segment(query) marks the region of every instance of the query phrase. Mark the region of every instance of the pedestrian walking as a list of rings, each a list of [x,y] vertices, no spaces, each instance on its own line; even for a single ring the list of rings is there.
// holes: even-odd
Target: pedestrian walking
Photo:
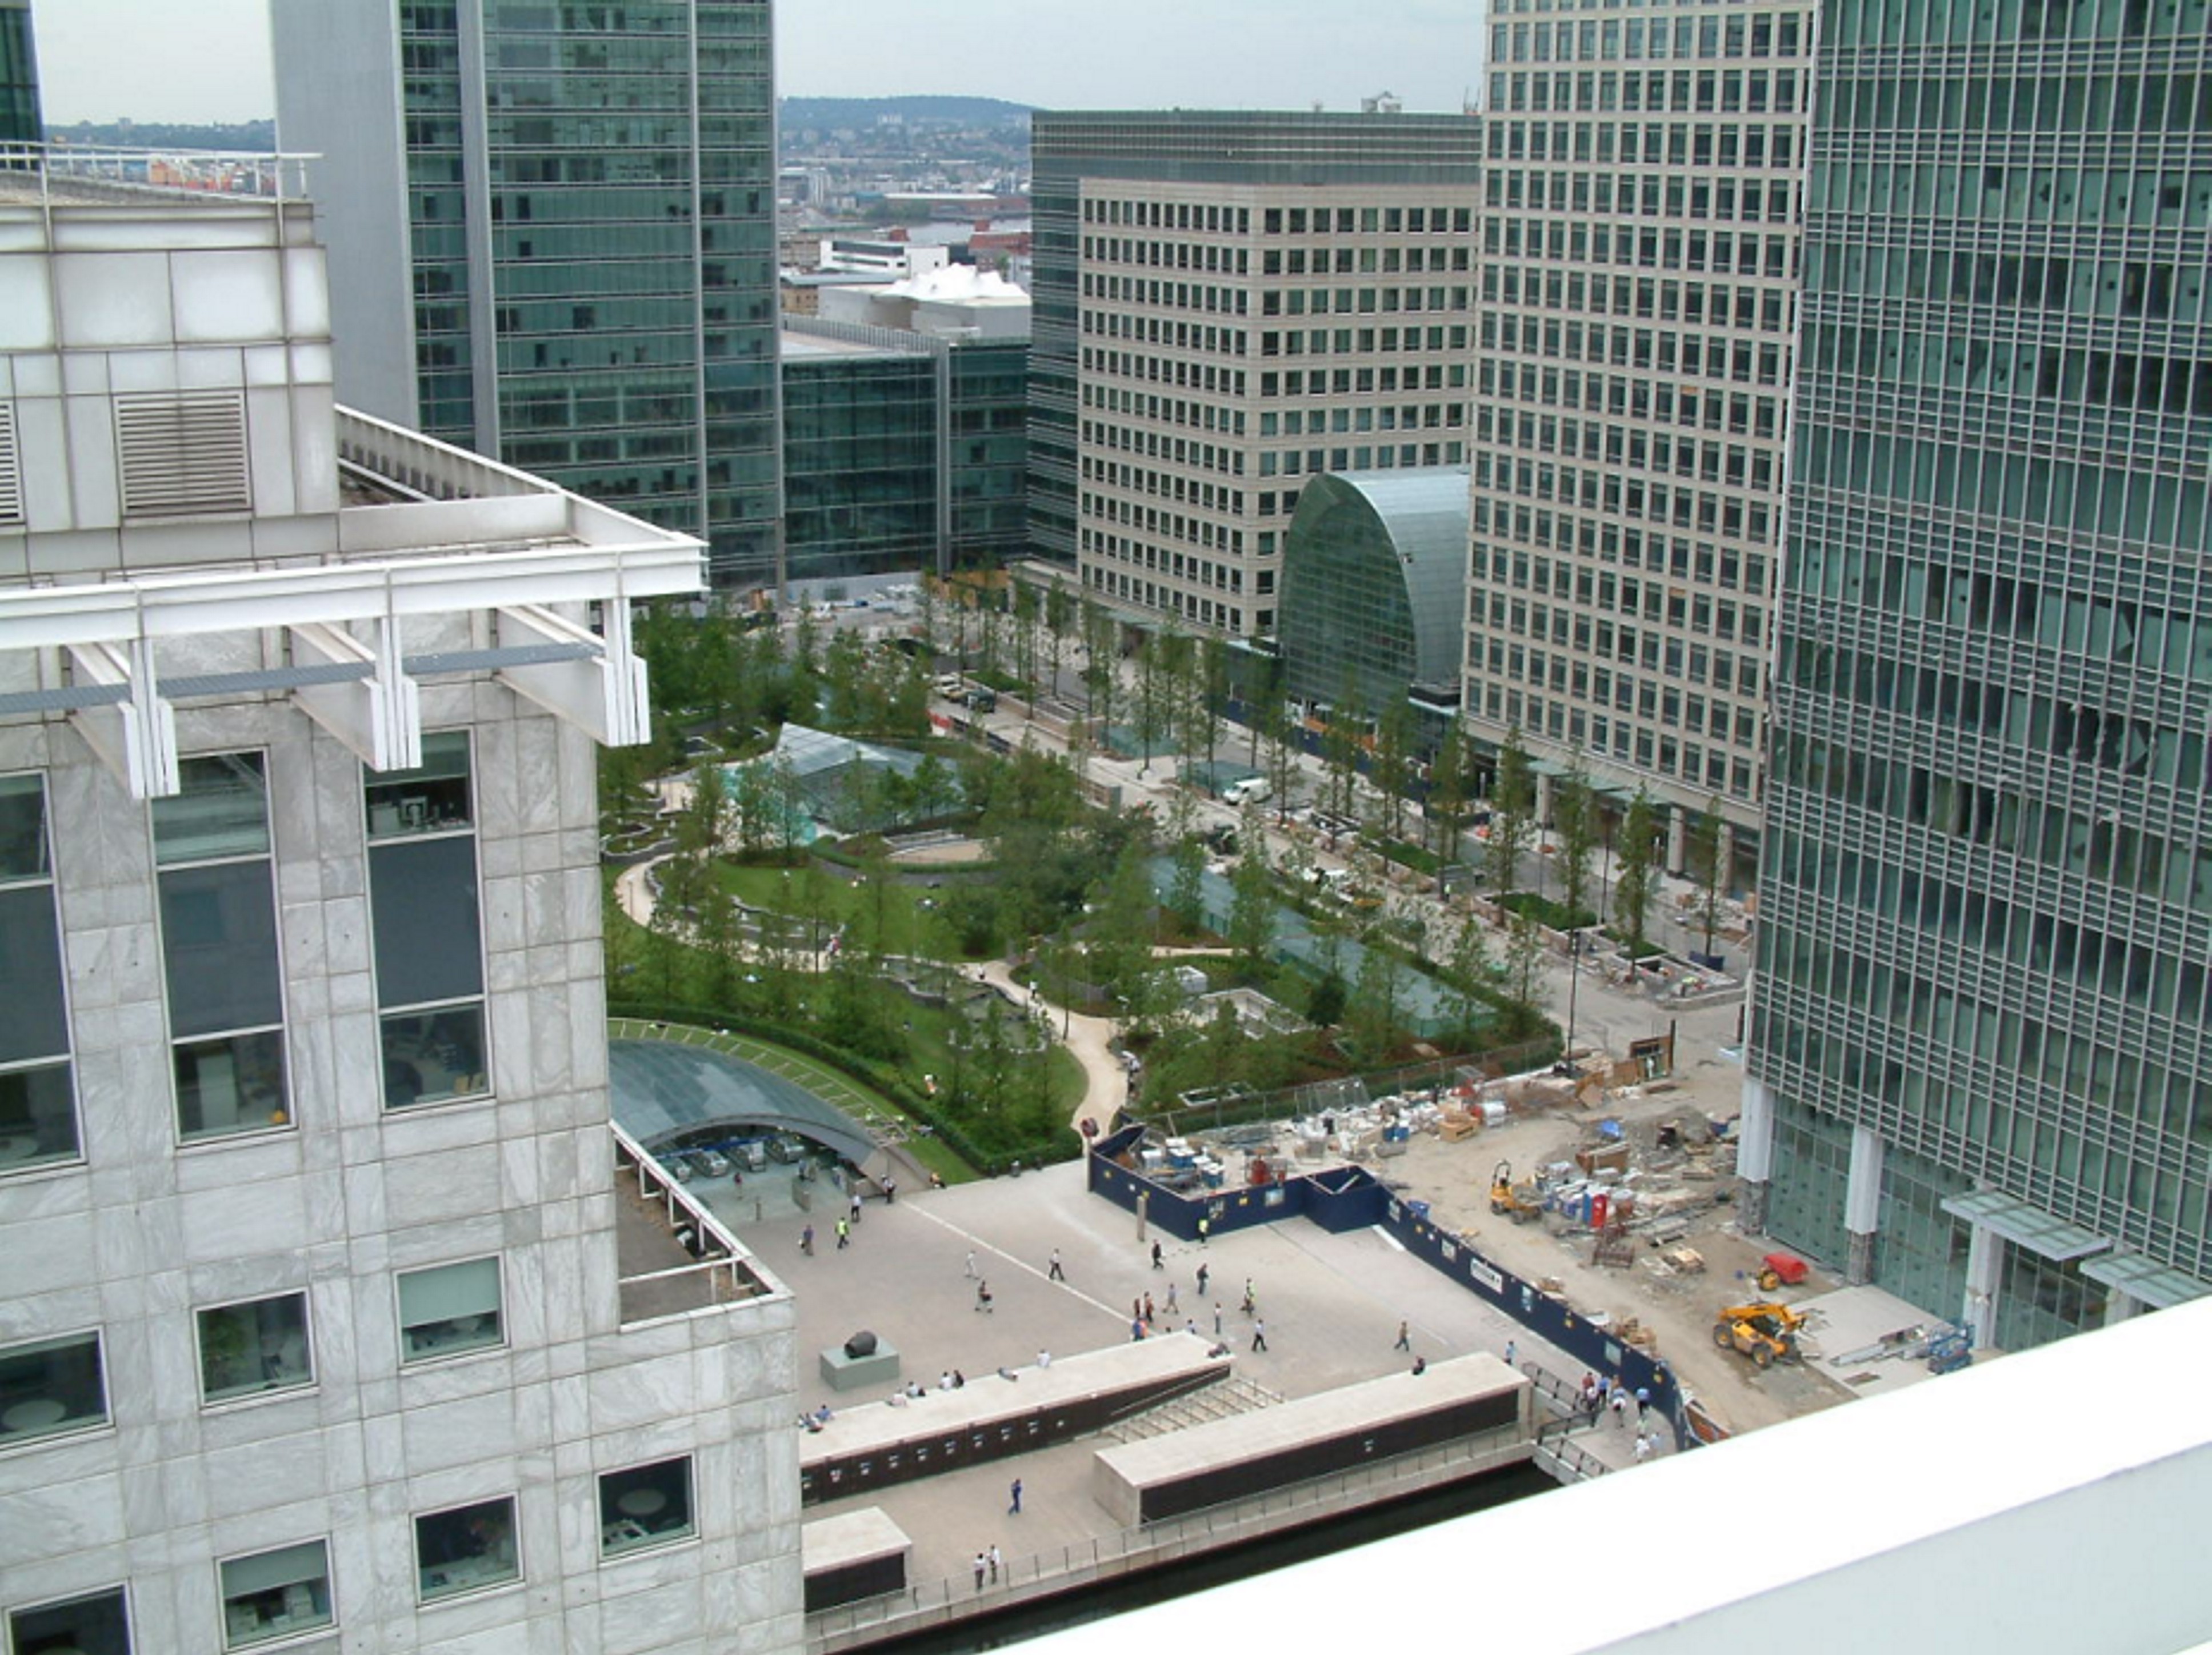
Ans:
[[[976,1299],[974,1308],[978,1313],[994,1313],[993,1297],[987,1281],[979,1281],[976,1292]]]
[[[1254,1314],[1255,1306],[1254,1286],[1251,1277],[1245,1280],[1243,1301],[1241,1307],[1243,1312],[1249,1316]]]
[[[1132,1342],[1141,1342],[1145,1336],[1145,1323],[1140,1317],[1133,1317],[1131,1323],[1132,1336]]]
[[[886,1206],[895,1203],[896,1195],[896,1183],[892,1179],[887,1178],[883,1183],[884,1199]]]
[[[1255,1352],[1263,1352],[1268,1349],[1266,1338],[1265,1323],[1263,1318],[1255,1318],[1251,1348]]]
[[[1626,1428],[1627,1421],[1627,1410],[1630,1400],[1628,1393],[1624,1390],[1616,1390],[1613,1394],[1611,1407],[1616,1427]]]
[[[1201,1246],[1206,1245],[1210,1238],[1210,1219],[1202,1215],[1197,1222],[1197,1234]]]
[[[1203,1297],[1207,1296],[1209,1276],[1208,1266],[1202,1262],[1196,1272],[1196,1285],[1199,1296]]]
[[[848,1220],[842,1217],[836,1223],[836,1249],[840,1250],[846,1250],[849,1244],[850,1227]]]
[[[1152,1244],[1151,1256],[1152,1268],[1155,1270],[1164,1270],[1162,1244],[1156,1239]]]
[[[1634,1445],[1634,1454],[1636,1461],[1640,1463],[1649,1460],[1652,1452],[1652,1444],[1650,1438],[1639,1428]]]
[[[975,1255],[972,1248],[967,1250],[965,1257],[965,1278],[970,1280],[979,1279],[976,1266]]]
[[[815,1235],[814,1227],[810,1224],[804,1227],[800,1241],[800,1250],[804,1256],[813,1256]]]
[[[850,1196],[849,1205],[849,1215],[852,1223],[856,1226],[862,1220],[862,1197],[856,1188]]]
[[[1153,1299],[1148,1292],[1143,1296],[1142,1307],[1142,1320],[1148,1325],[1157,1319]]]
[[[987,1558],[985,1553],[979,1551],[974,1559],[974,1570],[975,1590],[980,1594],[983,1590],[987,1568]]]
[[[1171,1281],[1169,1286],[1168,1295],[1165,1305],[1166,1314],[1170,1317],[1178,1311],[1179,1308],[1177,1284]]]
[[[1634,1393],[1639,1433],[1647,1416],[1650,1402],[1650,1393],[1648,1387],[1638,1387]]]
[[[1010,1515],[1019,1515],[1022,1509],[1023,1482],[1018,1477],[1012,1481],[1010,1492],[1011,1495]]]
[[[1000,1551],[997,1544],[994,1543],[989,1547],[988,1555],[990,1582],[994,1585],[998,1583],[1001,1560]]]
[[[1398,1326],[1396,1336],[1393,1349],[1398,1351],[1410,1351],[1409,1325],[1406,1320],[1401,1319]]]
[[[1223,1334],[1223,1311],[1218,1301],[1213,1307],[1213,1332],[1218,1341]]]
[[[1051,1251],[1048,1270],[1048,1281],[1066,1281],[1060,1251],[1056,1248]]]
[[[1504,1360],[1510,1368],[1516,1366],[1516,1342],[1509,1337],[1504,1348]]]

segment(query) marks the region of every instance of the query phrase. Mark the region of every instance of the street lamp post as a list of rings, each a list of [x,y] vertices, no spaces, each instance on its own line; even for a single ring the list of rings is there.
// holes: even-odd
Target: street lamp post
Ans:
[[[1578,928],[1569,931],[1571,977],[1569,1015],[1565,1056],[1571,1062],[1574,1048],[1579,980],[1579,958],[1583,932]]]

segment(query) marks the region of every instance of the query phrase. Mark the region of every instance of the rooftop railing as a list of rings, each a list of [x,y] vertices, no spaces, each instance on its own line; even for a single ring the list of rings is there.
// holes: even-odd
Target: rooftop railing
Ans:
[[[46,202],[80,202],[112,192],[118,200],[149,191],[165,195],[208,195],[279,202],[307,199],[306,166],[315,155],[83,145],[14,143],[0,145],[0,190],[16,194],[35,193]]]

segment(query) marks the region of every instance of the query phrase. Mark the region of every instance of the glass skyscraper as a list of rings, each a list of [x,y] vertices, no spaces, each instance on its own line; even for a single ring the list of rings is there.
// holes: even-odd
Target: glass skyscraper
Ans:
[[[2212,14],[2204,0],[1836,0],[1822,20],[1806,246],[1806,286],[1759,920],[1761,937],[1741,1161],[1752,1212],[1775,1235],[2014,1348],[2205,1292],[2212,1281],[2212,1039],[2207,1039],[2212,896],[2208,724],[2212,724]]]
[[[29,0],[0,0],[0,143],[32,143],[44,141]]]
[[[310,181],[324,207],[341,332],[340,376],[347,397],[374,411],[541,472],[570,489],[708,541],[710,575],[721,586],[769,585],[779,579],[775,165],[769,0],[626,0],[622,5],[524,3],[524,0],[394,0],[337,7],[319,0],[278,0],[274,9],[280,136],[284,145],[326,157]]]

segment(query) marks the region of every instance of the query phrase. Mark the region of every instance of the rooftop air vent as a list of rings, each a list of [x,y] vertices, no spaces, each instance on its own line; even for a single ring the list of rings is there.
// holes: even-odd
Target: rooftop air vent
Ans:
[[[245,513],[252,508],[243,392],[236,388],[117,395],[114,405],[123,513],[126,520]]]

